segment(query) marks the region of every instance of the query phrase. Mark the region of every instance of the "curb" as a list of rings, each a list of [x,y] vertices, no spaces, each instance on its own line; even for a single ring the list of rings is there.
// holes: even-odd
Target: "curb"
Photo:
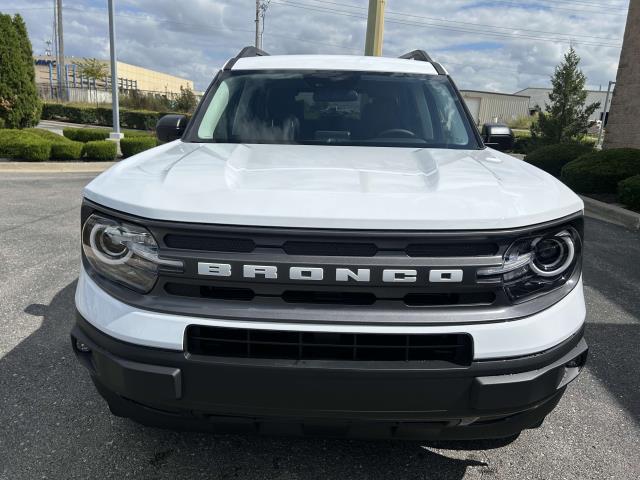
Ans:
[[[640,214],[626,209],[619,206],[606,203],[587,197],[580,195],[585,204],[585,215],[594,218],[626,227],[632,230],[640,230]]]
[[[117,162],[12,162],[0,162],[0,172],[15,173],[101,173]]]

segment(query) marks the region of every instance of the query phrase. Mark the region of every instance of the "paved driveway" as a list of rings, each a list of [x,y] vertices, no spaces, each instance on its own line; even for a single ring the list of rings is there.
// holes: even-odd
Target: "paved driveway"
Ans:
[[[640,235],[596,220],[588,220],[585,271],[588,314],[587,338],[592,350],[587,370],[571,388],[541,429],[524,432],[512,445],[488,451],[441,449],[415,443],[406,443],[226,436],[171,432],[142,427],[129,421],[111,416],[86,374],[72,356],[68,334],[73,322],[73,296],[79,261],[79,211],[81,187],[92,178],[85,174],[0,174],[0,480],[94,478],[178,479],[182,478],[375,479],[482,479],[640,479]]]

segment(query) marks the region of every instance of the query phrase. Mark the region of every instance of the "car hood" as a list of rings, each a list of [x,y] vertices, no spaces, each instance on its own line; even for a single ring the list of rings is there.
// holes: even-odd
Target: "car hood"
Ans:
[[[439,230],[511,228],[545,222],[580,211],[584,207],[579,197],[553,177],[518,159],[490,149],[478,150],[336,146],[188,143],[177,141],[147,151],[120,162],[93,180],[84,190],[85,197],[106,207],[147,218],[185,222],[244,225],[324,228]]]

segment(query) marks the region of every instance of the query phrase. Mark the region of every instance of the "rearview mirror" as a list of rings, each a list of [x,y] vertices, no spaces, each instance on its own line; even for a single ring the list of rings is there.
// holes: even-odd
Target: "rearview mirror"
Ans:
[[[187,117],[184,115],[170,114],[172,115],[166,115],[159,119],[156,125],[156,135],[158,140],[164,143],[176,140],[182,137],[186,128],[188,121]]]

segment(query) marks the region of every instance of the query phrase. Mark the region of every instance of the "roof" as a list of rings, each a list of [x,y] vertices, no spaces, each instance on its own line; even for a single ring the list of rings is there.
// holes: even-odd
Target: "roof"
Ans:
[[[460,91],[462,94],[467,93],[476,93],[492,95],[496,95],[512,97],[530,98],[529,96],[523,95],[505,93],[477,90],[473,90],[461,89]]]
[[[337,55],[270,55],[238,58],[230,70],[321,70],[360,71],[426,74],[437,75],[437,71],[432,64],[428,62],[396,58],[361,56]]]
[[[529,90],[538,90],[551,92],[553,88],[549,87],[528,87],[519,91],[515,92],[515,96],[516,95]],[[599,93],[606,94],[608,90],[590,90],[586,89],[583,91],[585,91],[589,93]]]

